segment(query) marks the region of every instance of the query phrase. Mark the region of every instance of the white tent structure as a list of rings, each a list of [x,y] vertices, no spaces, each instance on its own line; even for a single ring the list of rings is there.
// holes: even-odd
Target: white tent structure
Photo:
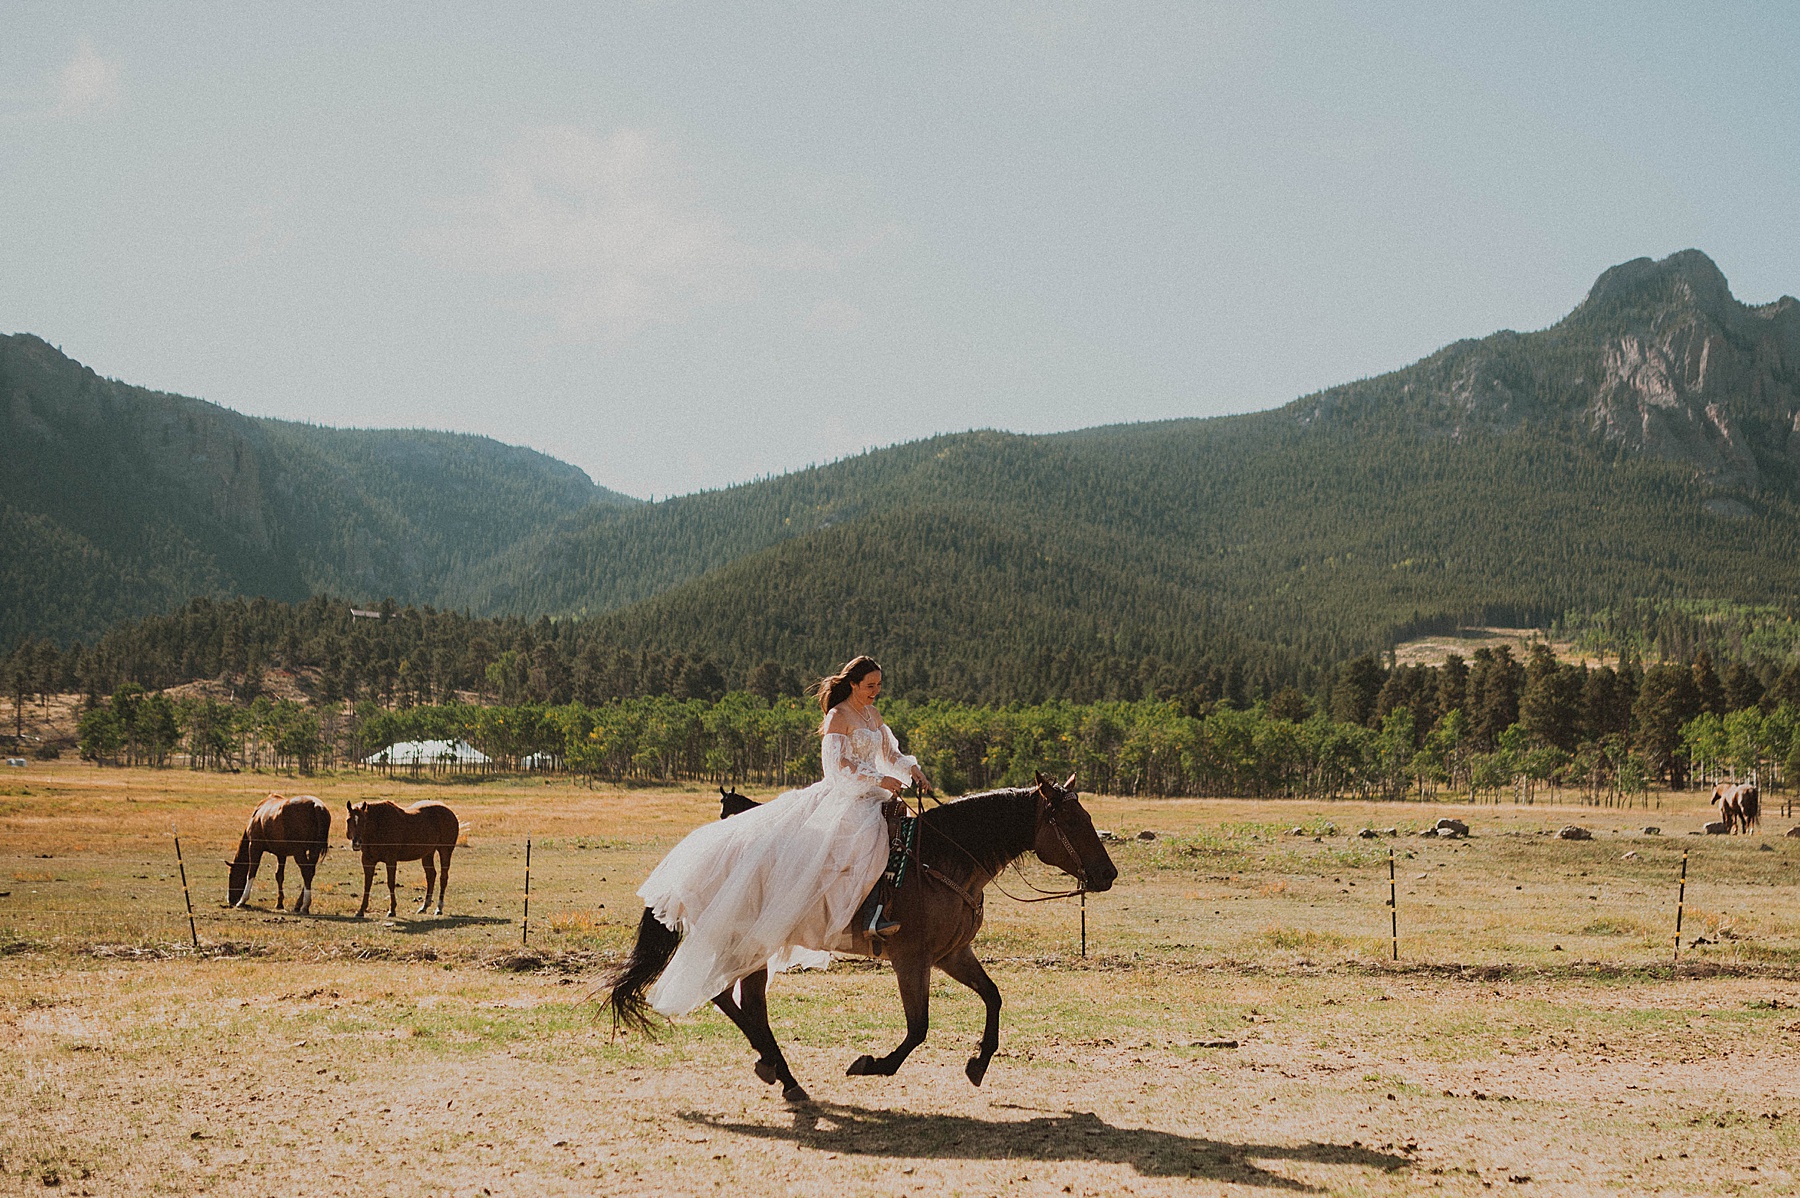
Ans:
[[[420,741],[396,742],[364,758],[364,764],[377,767],[390,766],[419,766],[438,767],[489,764],[490,758],[464,741],[426,740]]]

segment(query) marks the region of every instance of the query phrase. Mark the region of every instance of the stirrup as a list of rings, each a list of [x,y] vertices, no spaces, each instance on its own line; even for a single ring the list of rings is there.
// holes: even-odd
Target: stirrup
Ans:
[[[875,939],[884,939],[898,933],[902,926],[897,920],[883,917],[884,904],[877,904],[865,929],[866,934]]]

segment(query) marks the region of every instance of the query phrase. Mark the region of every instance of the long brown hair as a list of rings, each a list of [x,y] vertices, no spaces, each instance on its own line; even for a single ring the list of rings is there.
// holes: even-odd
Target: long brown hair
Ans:
[[[859,655],[849,661],[836,673],[820,680],[815,689],[822,712],[826,713],[849,697],[852,687],[872,673],[882,672],[880,665],[873,658],[866,655]]]

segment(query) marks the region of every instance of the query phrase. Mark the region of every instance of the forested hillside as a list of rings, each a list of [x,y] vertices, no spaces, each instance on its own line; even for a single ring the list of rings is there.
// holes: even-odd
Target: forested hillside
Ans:
[[[747,486],[626,511],[592,511],[483,565],[455,598],[477,609],[561,614],[602,613],[610,636],[630,644],[710,654],[735,669],[770,656],[819,669],[863,647],[877,648],[922,689],[986,700],[1130,692],[1130,679],[1236,661],[1262,684],[1385,645],[1411,632],[1493,621],[1533,623],[1642,600],[1707,597],[1786,604],[1800,583],[1795,420],[1800,402],[1800,309],[1791,298],[1755,309],[1736,302],[1706,256],[1691,252],[1613,268],[1572,315],[1547,331],[1458,343],[1409,368],[1249,416],[1099,428],[1047,438],[976,432],[915,443]]]
[[[1574,313],[1549,329],[1456,343],[1412,366],[1252,415],[1097,428],[1048,437],[977,432],[931,438],[752,484],[650,504],[609,503],[578,471],[529,452],[446,434],[338,432],[249,420],[211,406],[103,382],[30,337],[8,340],[0,383],[26,448],[7,480],[0,563],[10,594],[0,644],[27,629],[63,639],[194,593],[407,598],[479,614],[582,621],[577,639],[601,651],[700,660],[737,679],[770,660],[799,674],[818,673],[860,650],[883,656],[904,693],[987,702],[1240,690],[1265,695],[1406,636],[1467,623],[1578,624],[1637,605],[1725,601],[1790,611],[1800,578],[1800,303],[1740,304],[1705,255],[1688,252],[1609,269]]]
[[[580,470],[542,454],[477,437],[419,430],[341,430],[247,417],[216,405],[105,380],[34,336],[0,337],[0,436],[7,456],[0,472],[0,644],[28,635],[67,639],[92,636],[121,619],[174,609],[194,594],[256,594],[297,601],[319,591],[431,601],[448,578],[566,515],[591,506],[635,502],[595,486]]]

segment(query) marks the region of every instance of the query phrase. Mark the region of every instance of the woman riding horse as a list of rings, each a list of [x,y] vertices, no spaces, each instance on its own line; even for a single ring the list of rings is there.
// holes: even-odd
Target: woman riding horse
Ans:
[[[871,657],[859,656],[819,684],[824,779],[732,818],[700,828],[678,843],[637,892],[660,923],[682,932],[682,944],[649,993],[650,1005],[667,1016],[687,1013],[765,964],[773,973],[797,966],[825,967],[834,951],[857,951],[859,930],[891,935],[897,925],[855,928],[855,916],[886,868],[888,847],[882,804],[912,781],[929,790],[929,782],[915,759],[900,753],[897,740],[873,705],[882,690],[882,670]]]
[[[820,684],[825,780],[747,810],[726,794],[722,820],[691,833],[663,860],[639,892],[647,904],[631,955],[611,980],[607,999],[617,1023],[648,1029],[648,1007],[667,1015],[682,1014],[712,999],[759,1052],[755,1073],[766,1083],[780,1082],[788,1101],[807,1101],[769,1027],[765,991],[768,974],[797,965],[828,965],[831,951],[883,953],[894,965],[907,1018],[907,1037],[884,1058],[860,1057],[849,1073],[891,1075],[926,1035],[931,969],[937,968],[976,991],[988,1010],[981,1046],[965,1072],[978,1086],[997,1047],[1000,993],[969,947],[982,922],[982,890],[1011,861],[1028,851],[1075,878],[1084,890],[1105,891],[1118,875],[1069,780],[1059,787],[1039,776],[1037,787],[981,794],[928,812],[917,822],[917,866],[906,870],[893,898],[899,921],[874,922],[871,889],[884,871],[888,847],[882,805],[907,777],[925,787],[927,779],[872,708],[882,684],[878,665],[862,656]]]

